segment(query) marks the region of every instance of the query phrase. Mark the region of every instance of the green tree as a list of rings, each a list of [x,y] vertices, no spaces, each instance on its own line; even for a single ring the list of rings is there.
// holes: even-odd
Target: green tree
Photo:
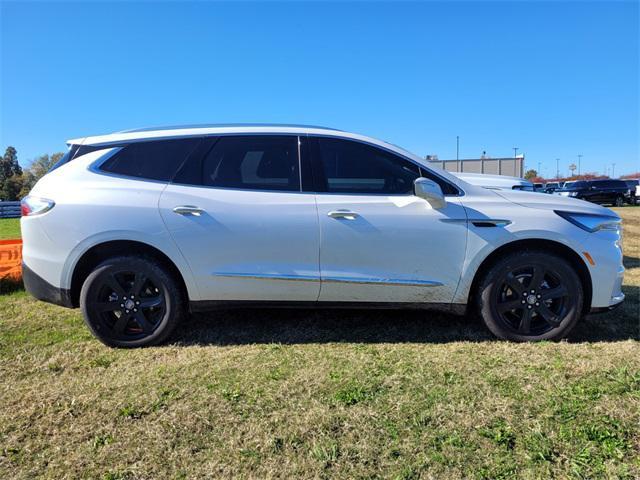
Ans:
[[[537,171],[533,169],[530,169],[525,173],[524,178],[528,180],[531,180],[537,177],[538,175]]]
[[[3,182],[1,191],[0,192],[0,198],[7,201],[13,201],[18,200],[21,198],[20,194],[22,190],[23,186],[23,175],[12,175]]]
[[[5,200],[17,200],[22,187],[22,169],[18,163],[17,152],[15,148],[11,146],[9,146],[0,160],[0,199]]]
[[[36,182],[46,174],[65,153],[58,152],[51,155],[45,154],[35,159],[25,171],[23,177],[23,184],[19,196],[21,198],[27,195],[31,189],[35,186]]]

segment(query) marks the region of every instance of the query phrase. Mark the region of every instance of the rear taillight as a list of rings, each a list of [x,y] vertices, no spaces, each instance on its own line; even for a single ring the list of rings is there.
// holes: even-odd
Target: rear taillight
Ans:
[[[21,216],[32,216],[44,213],[50,210],[55,206],[55,202],[51,200],[33,196],[25,196],[21,201]]]

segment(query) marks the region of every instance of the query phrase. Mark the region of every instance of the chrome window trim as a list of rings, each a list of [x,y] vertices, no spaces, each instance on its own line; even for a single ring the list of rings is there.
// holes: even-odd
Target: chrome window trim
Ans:
[[[430,168],[423,165],[406,156],[385,147],[359,139],[346,137],[339,135],[308,133],[276,132],[227,132],[212,134],[185,134],[155,138],[144,138],[128,140],[124,142],[120,141],[90,144],[92,146],[103,146],[107,148],[121,149],[125,146],[134,143],[197,137],[203,139],[214,137],[231,136],[291,136],[298,138],[298,152],[300,180],[299,191],[248,189],[187,184],[169,181],[161,181],[110,173],[99,170],[100,165],[91,164],[97,168],[91,170],[92,172],[103,175],[134,180],[198,188],[217,189],[239,191],[281,193],[294,193],[330,195],[363,196],[414,197],[412,193],[399,194],[377,193],[320,192],[312,191],[303,191],[302,172],[302,163],[301,152],[299,143],[302,136],[318,138],[322,137],[357,142],[367,146],[380,149],[392,155],[398,156],[414,165],[419,169],[426,170],[443,181],[455,187],[458,191],[458,195],[448,194],[444,197],[461,197],[465,195],[465,191],[456,184],[445,178]]]
[[[92,163],[88,169],[93,173],[110,177],[169,185],[175,185],[187,187],[198,188],[253,192],[299,194],[300,193],[308,194],[313,192],[302,191],[302,171],[300,145],[300,134],[286,133],[259,132],[257,133],[236,133],[201,135],[182,135],[169,138],[169,137],[146,139],[138,139],[125,142],[112,142],[110,146],[106,145],[103,149],[114,149],[105,156],[101,156]],[[172,181],[172,180],[165,181],[114,173],[101,170],[102,164],[125,147],[133,143],[160,141],[166,140],[186,138],[198,138],[202,140],[213,137],[228,136],[258,136],[256,135],[287,136],[297,137],[297,147],[299,171],[299,181],[300,185],[298,190],[273,190],[253,189],[187,184]],[[96,146],[101,146],[101,144],[93,144]]]

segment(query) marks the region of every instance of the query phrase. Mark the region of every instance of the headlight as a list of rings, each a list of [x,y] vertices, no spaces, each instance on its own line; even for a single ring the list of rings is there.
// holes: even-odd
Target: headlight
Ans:
[[[588,232],[595,232],[601,230],[609,230],[616,231],[620,229],[621,220],[619,217],[615,216],[570,212],[560,211],[555,211],[555,213],[577,226]]]

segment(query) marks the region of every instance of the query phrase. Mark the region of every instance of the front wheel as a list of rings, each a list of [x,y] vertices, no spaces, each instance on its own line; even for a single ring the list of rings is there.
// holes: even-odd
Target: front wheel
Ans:
[[[151,258],[128,256],[122,256],[106,260],[95,268],[85,281],[81,290],[80,303],[85,322],[91,331],[100,341],[109,346],[128,348],[147,346],[161,343],[171,334],[184,315],[184,299],[178,284],[168,270]]]
[[[567,335],[582,316],[584,296],[581,282],[572,265],[564,259],[556,255],[537,251],[524,251],[507,255],[495,264],[484,276],[479,284],[477,295],[478,307],[484,322],[488,329],[499,338],[516,341],[556,340]]]

